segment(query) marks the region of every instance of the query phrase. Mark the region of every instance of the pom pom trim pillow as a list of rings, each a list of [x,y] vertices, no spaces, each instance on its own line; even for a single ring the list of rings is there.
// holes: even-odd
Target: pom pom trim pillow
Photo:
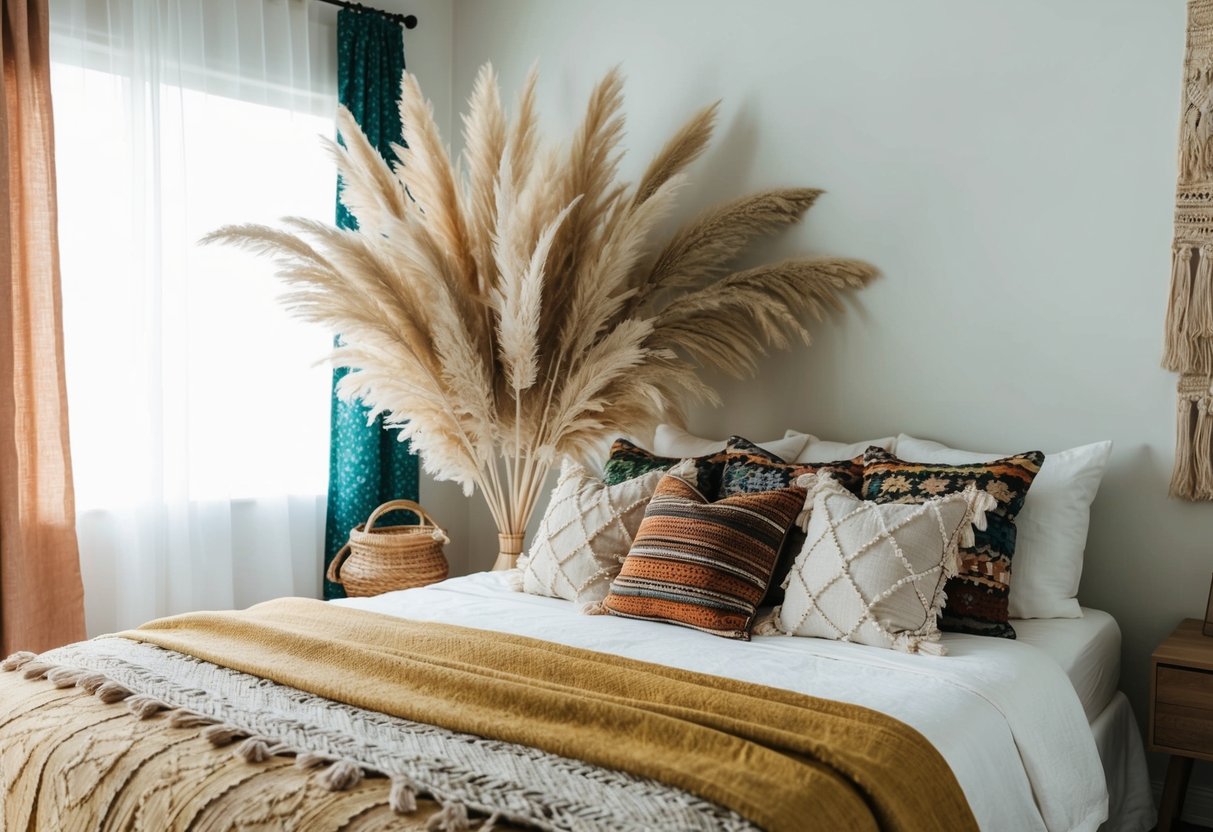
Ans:
[[[952,465],[907,462],[874,446],[865,453],[864,498],[879,503],[921,503],[939,496],[962,492],[971,486],[992,496],[998,504],[987,513],[987,527],[976,532],[974,545],[962,547],[960,574],[950,579],[946,588],[947,602],[942,612],[940,625],[943,630],[1015,639],[1015,632],[1009,621],[1008,599],[1016,537],[1015,518],[1023,506],[1025,497],[1044,459],[1043,452],[1033,451],[983,463]]]
[[[561,598],[585,605],[601,602],[606,595],[611,581],[618,573],[644,515],[645,508],[665,473],[653,471],[617,485],[608,485],[575,463],[566,461],[528,553],[519,560],[521,590],[530,594]]]
[[[1017,536],[1013,575],[1009,597],[1010,618],[1077,618],[1083,615],[1077,598],[1089,525],[1090,507],[1097,493],[1112,447],[1111,441],[1103,441],[1048,454],[1026,497],[1023,507],[1016,519]],[[918,461],[950,464],[987,462],[1007,455],[965,451],[951,448],[936,442],[903,435],[899,436],[897,445],[901,457]]]
[[[632,546],[602,606],[605,612],[618,616],[671,623],[730,638],[748,640],[757,605],[767,590],[786,532],[805,505],[805,491],[795,486],[761,493],[734,495],[713,503],[691,485],[685,464],[663,476],[646,510]]]
[[[784,603],[773,613],[770,621],[778,631],[793,635],[841,640],[910,652],[944,653],[936,620],[944,601],[944,583],[958,572],[960,545],[973,543],[973,527],[984,528],[986,512],[997,504],[993,497],[970,486],[965,492],[933,498],[917,504],[880,504],[858,499],[827,473],[800,477],[796,482],[809,488],[806,540],[786,581]],[[765,621],[757,630],[768,633],[771,629]]]

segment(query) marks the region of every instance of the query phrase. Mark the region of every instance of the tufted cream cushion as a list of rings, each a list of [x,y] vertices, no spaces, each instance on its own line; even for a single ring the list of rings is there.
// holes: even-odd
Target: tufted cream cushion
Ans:
[[[987,494],[973,490],[932,499],[920,504],[882,504],[860,500],[826,474],[802,476],[797,482],[809,488],[806,541],[787,578],[784,603],[774,613],[775,628],[788,634],[849,641],[912,652],[943,653],[936,620],[945,599],[944,588],[947,578],[957,573],[959,544],[972,540],[972,523],[984,527],[984,513],[994,502]]]
[[[522,588],[526,593],[562,598],[582,604],[591,604],[604,600],[613,577],[618,574],[653,493],[665,472],[656,470],[616,485],[608,485],[579,465],[569,462],[564,465],[530,549],[519,562],[522,575]]]

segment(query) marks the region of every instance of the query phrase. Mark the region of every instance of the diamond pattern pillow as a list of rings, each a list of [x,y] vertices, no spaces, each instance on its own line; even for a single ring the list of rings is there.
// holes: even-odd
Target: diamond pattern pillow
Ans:
[[[788,463],[744,438],[735,436],[729,439],[725,449],[727,453],[721,476],[720,497],[790,487],[799,476],[828,470],[837,481],[857,496],[863,487],[863,456],[826,463]],[[774,606],[783,601],[783,583],[804,542],[804,532],[794,524],[786,538],[770,584],[759,606]]]
[[[947,602],[942,613],[940,625],[946,631],[1010,638],[1017,637],[1009,619],[1009,590],[1016,537],[1015,518],[1023,506],[1025,497],[1044,460],[1044,453],[1033,451],[983,463],[951,465],[907,462],[882,449],[873,447],[866,452],[863,497],[878,503],[920,503],[939,496],[961,492],[972,486],[991,495],[998,503],[989,513],[987,527],[976,534],[974,544],[961,549],[962,564],[958,575],[950,580],[946,588]]]
[[[609,485],[570,461],[564,465],[534,539],[526,555],[519,560],[523,591],[531,594],[562,598],[585,605],[601,602],[628,552],[647,505],[663,475],[663,471],[654,471],[615,485]]]
[[[603,604],[605,611],[618,616],[673,623],[730,638],[747,640],[756,609],[766,590],[787,530],[805,505],[805,491],[797,486],[751,494],[737,494],[711,504],[689,481],[685,464],[663,477],[647,509],[631,549]]]
[[[880,504],[859,499],[827,474],[804,476],[797,481],[808,487],[811,506],[805,543],[787,579],[785,600],[772,616],[777,629],[788,634],[849,641],[908,652],[944,653],[936,620],[944,600],[945,581],[957,573],[959,543],[972,543],[974,522],[983,527],[986,511],[994,505],[994,497],[970,487],[966,492],[932,498],[916,504]]]
[[[603,468],[602,479],[609,485],[615,485],[653,471],[665,471],[681,462],[681,458],[660,456],[638,446],[626,439],[620,437],[612,445],[609,457]],[[726,458],[726,451],[721,451],[693,458],[694,471],[693,484],[702,493],[714,499],[719,491],[722,472]]]

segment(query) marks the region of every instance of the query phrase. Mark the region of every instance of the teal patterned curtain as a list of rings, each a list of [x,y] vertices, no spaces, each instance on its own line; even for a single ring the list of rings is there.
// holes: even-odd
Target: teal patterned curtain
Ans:
[[[407,443],[398,442],[396,432],[383,429],[381,418],[367,426],[367,409],[359,403],[345,403],[335,396],[336,385],[348,370],[341,368],[334,371],[331,410],[330,464],[325,545],[325,568],[347,540],[350,529],[365,520],[373,509],[390,499],[418,499],[418,464]],[[398,106],[401,76],[405,67],[401,25],[377,14],[343,9],[338,13],[338,100],[351,111],[370,141],[385,158],[392,158],[391,144],[403,142]],[[335,223],[342,228],[357,228],[357,223],[338,199]],[[343,597],[342,587],[325,580],[325,598]]]

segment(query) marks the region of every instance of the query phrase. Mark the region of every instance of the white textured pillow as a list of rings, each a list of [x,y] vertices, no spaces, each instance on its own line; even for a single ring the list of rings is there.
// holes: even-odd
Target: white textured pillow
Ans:
[[[727,440],[716,440],[699,437],[669,424],[662,424],[657,426],[654,437],[652,450],[656,455],[668,457],[684,458],[705,456],[725,450]],[[802,449],[810,437],[805,434],[792,433],[784,438],[755,442],[759,446],[786,461],[792,461]]]
[[[1009,613],[1011,618],[1072,618],[1083,617],[1077,597],[1089,524],[1089,509],[1096,495],[1112,446],[1111,441],[1103,441],[1046,455],[1042,467],[1029,488],[1023,507],[1015,521],[1017,531],[1009,594]],[[951,448],[936,442],[914,438],[903,434],[897,439],[897,455],[908,461],[951,464],[986,462],[1003,457],[1007,454],[970,452]]]
[[[984,529],[986,511],[997,503],[989,494],[971,489],[963,493],[938,497],[919,504],[882,504],[858,499],[826,474],[801,476],[796,483],[809,488],[806,506],[811,506],[805,543],[785,582],[785,601],[772,614],[777,629],[788,634],[848,641],[909,652],[944,653],[936,620],[945,601],[944,587],[948,578],[956,575],[959,565],[958,546],[973,543],[973,523]]]
[[[803,434],[789,429],[785,436],[802,436],[807,438],[807,442],[793,461],[797,463],[822,463],[854,458],[863,454],[869,446],[876,446],[891,452],[895,452],[896,438],[891,436],[865,441],[850,443],[823,440],[811,434]]]
[[[654,471],[610,487],[576,463],[566,462],[531,546],[518,565],[522,575],[522,590],[531,594],[563,598],[583,605],[603,601],[629,550],[648,503],[665,471]]]

